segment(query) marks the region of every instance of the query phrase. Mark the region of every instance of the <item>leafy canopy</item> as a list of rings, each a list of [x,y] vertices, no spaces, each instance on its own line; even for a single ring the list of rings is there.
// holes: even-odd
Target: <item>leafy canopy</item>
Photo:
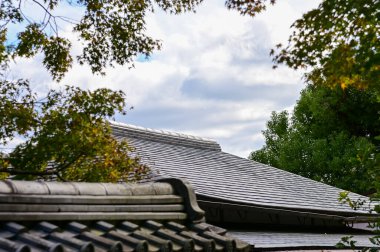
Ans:
[[[341,187],[345,189],[364,193],[373,188],[380,189],[379,176],[379,163],[374,162],[380,158],[378,152],[379,140],[380,64],[380,0],[323,0],[317,8],[309,11],[291,25],[294,30],[285,46],[280,44],[271,52],[275,65],[284,64],[294,69],[305,69],[306,82],[313,86],[323,86],[328,88],[307,87],[297,104],[291,118],[283,113],[273,114],[268,129],[264,133],[267,143],[262,150],[253,153],[253,158],[260,159],[259,156],[280,167],[285,167],[300,174]],[[282,140],[273,142],[282,147],[277,154],[271,146],[270,133],[274,123],[280,128],[277,117],[289,123],[288,127],[282,136],[278,136]],[[332,176],[326,169],[326,164],[338,172]],[[298,160],[291,160],[291,157],[296,157],[296,149],[299,153]],[[354,165],[355,161],[367,160],[365,163]],[[371,185],[365,186],[366,181],[374,181]],[[351,180],[353,184],[353,189],[348,185]],[[268,152],[274,157],[269,160]],[[284,164],[286,158],[290,164]],[[334,159],[343,161],[338,161],[331,163]],[[327,164],[324,160],[330,160]],[[289,151],[284,152],[287,147]],[[356,172],[357,177],[353,176]]]
[[[319,7],[304,14],[302,18],[298,20],[292,25],[294,32],[290,37],[286,46],[278,45],[276,50],[271,51],[274,55],[274,62],[278,64],[285,64],[290,67],[295,69],[304,68],[310,71],[305,76],[310,83],[321,84],[333,87],[338,85],[344,88],[351,86],[358,88],[375,88],[380,95],[380,21],[380,1],[376,0],[323,0]]]
[[[376,155],[378,150],[379,141],[375,139],[380,133],[380,122],[378,113],[380,106],[375,92],[367,90],[358,90],[352,87],[344,89],[338,87],[331,89],[330,87],[309,85],[306,89],[302,91],[301,96],[294,109],[294,114],[291,116],[285,111],[279,113],[273,112],[271,118],[267,123],[267,129],[263,131],[265,139],[265,146],[259,150],[252,152],[250,158],[256,161],[271,165],[291,172],[347,190],[363,194],[373,193],[380,176]]]
[[[109,123],[104,119],[112,117],[116,112],[124,113],[125,101],[124,93],[120,91],[116,92],[106,89],[98,89],[94,91],[86,91],[73,87],[67,87],[62,90],[51,90],[45,99],[37,101],[36,94],[32,93],[28,81],[19,81],[15,83],[4,81],[1,84],[0,101],[0,141],[4,144],[17,135],[25,137],[26,141],[20,144],[8,155],[0,160],[0,172],[3,172],[3,177],[15,174],[14,178],[33,179],[40,177],[48,178],[54,175],[62,180],[89,181],[104,181],[115,182],[121,180],[127,181],[135,179],[147,172],[148,168],[141,164],[138,156],[131,156],[133,149],[124,141],[119,142],[112,137]]]
[[[303,91],[291,117],[286,111],[278,113],[273,112],[271,119],[267,124],[267,129],[263,131],[266,143],[262,149],[251,153],[251,158],[301,175],[351,191],[366,194],[375,193],[380,194],[379,114],[380,88],[380,0],[323,0],[317,8],[310,11],[292,25],[294,30],[285,46],[279,44],[271,52],[276,67],[280,64],[284,64],[294,69],[305,69],[305,81],[310,85]],[[338,246],[355,247],[355,242],[349,237],[344,237]],[[371,243],[379,246],[379,240],[377,236],[370,238]],[[362,251],[374,251],[377,249],[369,248]],[[374,225],[379,230],[379,222]]]
[[[73,64],[73,56],[70,50],[72,45],[68,38],[61,35],[60,28],[64,22],[71,23],[74,32],[83,45],[83,51],[77,58],[80,64],[88,64],[94,73],[104,73],[104,69],[115,64],[133,66],[133,60],[138,55],[149,57],[153,51],[160,48],[161,44],[159,40],[153,38],[146,34],[146,24],[145,20],[147,13],[154,12],[155,8],[159,8],[171,14],[178,14],[189,11],[195,11],[196,7],[201,4],[202,0],[102,0],[79,0],[75,1],[39,0],[30,1],[35,7],[44,13],[36,21],[28,17],[24,5],[25,1],[3,0],[0,6],[0,62],[4,62],[10,58],[21,57],[32,57],[39,53],[43,53],[43,63],[55,80],[60,80]],[[266,8],[267,0],[254,0],[244,1],[226,0],[225,6],[230,9],[235,9],[243,15],[253,16]],[[61,5],[70,6],[74,8],[82,7],[84,14],[78,21],[72,19],[53,14]],[[15,42],[10,43],[8,28],[11,24],[18,24],[19,31]],[[274,0],[269,1],[274,4]]]

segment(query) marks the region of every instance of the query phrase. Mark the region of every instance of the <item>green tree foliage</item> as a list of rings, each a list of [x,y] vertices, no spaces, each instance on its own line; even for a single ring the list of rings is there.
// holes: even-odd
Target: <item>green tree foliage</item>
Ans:
[[[294,30],[285,46],[279,44],[271,52],[276,67],[283,63],[291,68],[305,70],[305,80],[310,85],[303,91],[291,117],[286,112],[274,113],[267,125],[268,129],[263,132],[266,140],[266,145],[261,149],[251,153],[251,158],[263,162],[348,190],[364,194],[376,192],[380,195],[379,113],[380,87],[380,0],[323,0],[318,7],[304,14],[302,18],[292,24]],[[354,249],[356,243],[348,237],[344,237],[338,245]],[[379,237],[375,236],[369,240],[375,245],[379,244]],[[369,248],[362,251],[374,251],[377,249]],[[379,221],[376,225],[379,231]],[[378,213],[380,209],[374,209]]]
[[[363,194],[371,193],[375,188],[374,182],[379,180],[380,172],[376,169],[377,163],[376,154],[378,150],[379,142],[375,137],[380,134],[380,122],[379,118],[380,104],[377,99],[376,92],[368,90],[361,90],[351,87],[346,88],[336,87],[332,89],[330,87],[310,85],[301,93],[301,97],[295,107],[292,117],[285,111],[279,113],[273,112],[271,118],[267,124],[267,129],[263,131],[265,139],[265,146],[261,149],[251,153],[250,158],[256,161],[271,165],[303,176],[348,190]]]
[[[121,180],[127,181],[135,179],[147,172],[148,168],[141,164],[138,156],[129,156],[134,150],[124,141],[118,142],[112,137],[109,123],[104,119],[112,117],[117,112],[124,113],[125,103],[124,92],[116,92],[106,89],[98,89],[94,91],[85,91],[78,88],[68,87],[60,91],[53,90],[49,92],[46,98],[38,101],[35,94],[31,92],[28,81],[20,81],[16,83],[3,81],[0,85],[2,88],[0,94],[0,118],[1,122],[0,131],[0,140],[4,144],[16,135],[25,137],[26,141],[20,144],[8,155],[2,158],[0,162],[0,171],[3,177],[15,174],[14,178],[33,179],[40,177],[50,177],[54,175],[62,180],[89,181],[102,181],[115,182]]]
[[[294,69],[305,68],[310,70],[306,75],[307,79],[310,83],[326,85],[333,87],[338,85],[344,88],[351,86],[359,88],[374,88],[380,96],[380,92],[380,9],[380,1],[376,0],[323,0],[317,9],[311,10],[293,24],[294,32],[289,38],[289,42],[285,47],[279,44],[276,50],[271,51],[275,54],[274,63],[282,63]]]
[[[56,80],[60,80],[72,65],[74,55],[70,51],[72,45],[67,37],[62,36],[59,30],[62,23],[67,22],[72,24],[74,32],[83,45],[83,52],[77,56],[79,63],[89,65],[94,73],[104,73],[104,68],[116,64],[132,66],[134,58],[138,55],[149,57],[153,51],[160,48],[161,44],[159,40],[153,38],[146,34],[146,15],[158,8],[170,14],[178,14],[189,11],[194,11],[203,0],[157,0],[153,1],[145,0],[80,0],[76,1],[34,0],[28,4],[34,4],[35,12],[42,11],[43,15],[33,19],[29,18],[24,6],[26,1],[3,0],[0,6],[0,63],[12,57],[32,57],[39,53],[44,54],[43,63],[47,69]],[[265,0],[254,0],[244,1],[226,0],[226,8],[235,9],[243,15],[253,15],[264,10],[267,4]],[[76,20],[53,14],[61,5],[70,6],[74,8],[82,8],[84,12],[83,16]],[[19,26],[12,26],[12,30],[19,28],[16,41],[10,43],[8,29],[11,23]],[[269,1],[274,4],[274,0]]]
[[[380,0],[323,0],[317,8],[306,13],[292,25],[293,31],[289,38],[288,43],[284,46],[280,44],[270,53],[274,56],[275,68],[279,64],[284,64],[294,69],[304,69],[306,80],[309,85],[317,85],[329,87],[336,91],[336,87],[340,87],[340,93],[350,93],[356,88],[357,94],[366,89],[371,96],[371,101],[380,100]],[[306,136],[310,136],[310,132],[316,134],[312,139],[319,135],[322,140],[324,130],[331,130],[335,132],[340,132],[341,136],[334,136],[333,139],[341,141],[345,138],[352,140],[348,146],[355,146],[360,141],[368,141],[372,144],[379,145],[375,138],[380,139],[378,130],[379,110],[378,106],[374,104],[369,104],[359,95],[344,95],[339,97],[346,97],[345,104],[351,104],[347,99],[352,99],[351,105],[347,107],[346,112],[337,107],[336,97],[324,97],[326,104],[336,104],[329,109],[319,109],[318,123],[316,119],[312,124],[316,125],[309,131],[305,131]],[[306,107],[314,95],[320,96],[313,91],[308,98],[302,97],[297,107]],[[296,109],[294,117],[304,124],[308,124],[309,117],[301,118]],[[376,175],[374,185],[380,193],[380,178]],[[351,125],[351,130],[347,127],[358,115],[362,122]],[[379,164],[373,164],[372,171],[378,175],[380,169]],[[331,136],[327,136],[324,141],[331,142]],[[344,90],[350,87],[354,87],[346,92]],[[357,137],[364,138],[366,140],[358,140]],[[380,159],[379,154],[373,159]],[[317,114],[318,106],[313,112]],[[323,108],[323,104],[316,103]],[[362,117],[369,114],[368,118]],[[367,180],[375,177],[368,177]],[[311,146],[306,144],[306,148]],[[353,113],[345,113],[349,111]]]

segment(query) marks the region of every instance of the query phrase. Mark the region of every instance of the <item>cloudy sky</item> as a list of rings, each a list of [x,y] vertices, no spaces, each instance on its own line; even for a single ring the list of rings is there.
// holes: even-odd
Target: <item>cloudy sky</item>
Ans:
[[[301,73],[282,67],[273,71],[269,51],[279,42],[285,43],[290,33],[290,24],[305,12],[317,6],[319,1],[315,0],[281,0],[265,12],[254,18],[241,16],[236,12],[227,10],[224,6],[224,2],[219,0],[207,0],[197,9],[197,13],[190,13],[178,16],[174,16],[159,12],[151,15],[147,18],[148,32],[154,37],[162,40],[163,46],[161,50],[154,53],[150,59],[136,62],[134,70],[119,66],[108,70],[105,77],[92,75],[88,67],[75,65],[60,84],[54,83],[49,75],[43,68],[40,57],[29,59],[19,59],[10,72],[10,76],[16,78],[22,77],[30,79],[35,89],[43,92],[50,88],[65,84],[75,85],[92,89],[102,86],[126,91],[129,105],[135,107],[124,117],[117,117],[118,121],[145,127],[179,132],[214,139],[220,143],[224,151],[245,157],[253,150],[259,149],[264,143],[261,131],[265,128],[265,124],[273,110],[291,109],[299,96],[299,92],[304,86],[301,79]],[[73,38],[75,44],[75,37],[70,31],[70,27],[65,27],[66,35]]]

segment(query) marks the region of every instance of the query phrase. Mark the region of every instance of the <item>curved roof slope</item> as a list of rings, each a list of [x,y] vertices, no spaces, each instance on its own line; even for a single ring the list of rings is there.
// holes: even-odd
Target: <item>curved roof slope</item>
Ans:
[[[256,206],[319,212],[334,214],[354,215],[368,213],[364,210],[354,211],[349,207],[338,202],[339,193],[341,189],[318,182],[269,166],[223,152],[220,147],[215,141],[179,134],[134,127],[129,125],[112,123],[113,133],[119,139],[127,138],[132,146],[136,148],[137,154],[141,156],[143,161],[162,176],[175,177],[184,177],[190,181],[198,195],[243,204]],[[352,194],[351,199],[366,198],[356,194]]]

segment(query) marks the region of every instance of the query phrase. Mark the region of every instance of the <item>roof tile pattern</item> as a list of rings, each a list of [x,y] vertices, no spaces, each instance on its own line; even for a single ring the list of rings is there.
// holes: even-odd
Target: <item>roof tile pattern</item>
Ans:
[[[312,211],[333,214],[354,215],[367,213],[366,209],[354,211],[349,206],[340,204],[338,199],[341,189],[330,186],[272,167],[226,153],[215,147],[216,142],[199,139],[196,145],[190,136],[180,136],[173,142],[168,141],[173,133],[153,131],[139,128],[137,134],[135,128],[128,125],[117,124],[112,126],[114,135],[120,139],[127,139],[132,146],[136,148],[136,153],[141,156],[143,161],[149,165],[153,171],[157,171],[161,176],[172,177],[183,177],[190,181],[198,195],[241,204],[288,209],[294,209],[302,211]],[[352,199],[365,198],[356,194],[350,194]]]
[[[344,237],[352,236],[351,240],[356,242],[355,245],[357,250],[367,247],[375,247],[379,250],[379,248],[370,242],[369,238],[373,237],[375,235],[367,234],[362,234],[354,233],[350,234],[346,233],[315,233],[307,232],[263,231],[228,231],[231,235],[251,244],[255,244],[254,251],[278,250],[280,249],[283,251],[289,249],[295,250],[306,249],[317,249],[325,251],[328,249],[335,249],[338,242]]]
[[[69,252],[73,251],[98,252],[108,251],[115,252],[135,252],[210,251],[250,251],[250,246],[246,243],[237,240],[226,235],[226,230],[204,223],[204,213],[196,203],[194,192],[189,184],[185,181],[177,179],[170,179],[162,182],[143,184],[80,183],[22,181],[0,180],[0,252],[37,252],[41,251],[58,252]]]
[[[160,222],[149,220],[138,223],[127,221],[109,222],[105,221],[87,222],[49,222],[43,221],[25,225],[15,222],[5,222],[1,223],[0,232],[0,251],[16,252],[39,251],[59,252],[64,251],[87,251],[85,252],[97,251],[126,252],[131,251],[142,252],[147,251],[151,252],[192,251],[246,251],[250,248],[244,243],[236,243],[235,239],[225,236],[225,231],[221,229],[217,231],[210,225],[204,223],[194,224],[187,227],[177,222],[172,221]]]

